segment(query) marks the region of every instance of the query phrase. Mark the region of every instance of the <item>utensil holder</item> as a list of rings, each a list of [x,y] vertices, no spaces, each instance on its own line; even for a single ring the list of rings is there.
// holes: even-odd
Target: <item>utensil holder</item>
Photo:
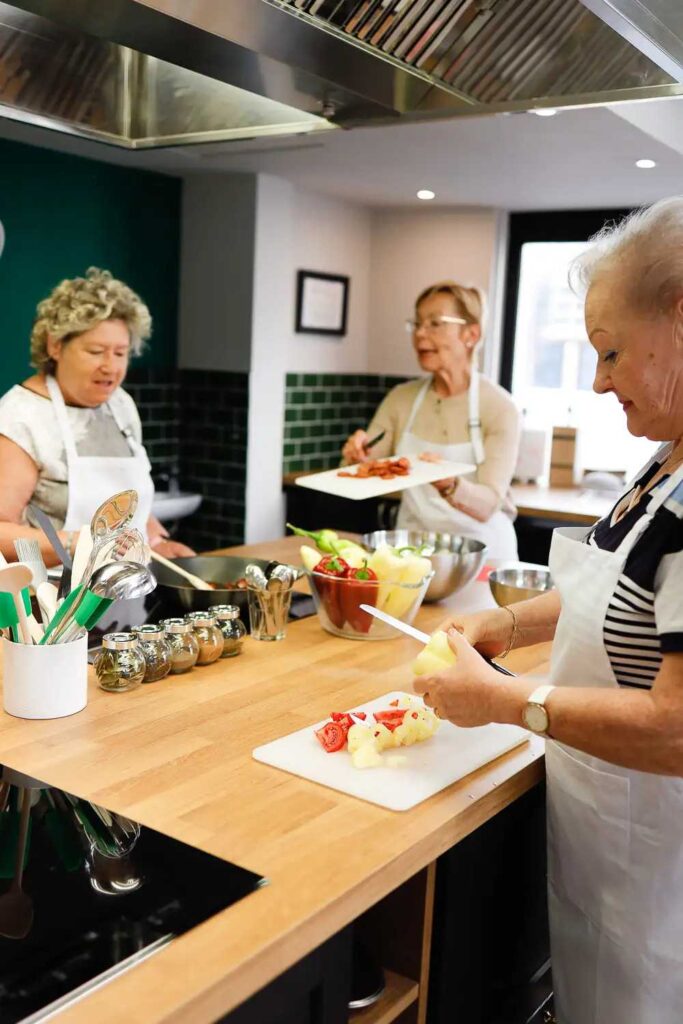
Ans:
[[[29,719],[52,719],[70,716],[83,710],[87,703],[88,664],[87,659],[87,634],[70,643],[45,646],[14,643],[3,638],[3,705],[6,712],[15,717]]]
[[[257,640],[276,641],[284,639],[286,627],[288,620],[293,590],[291,588],[285,591],[271,592],[249,588],[248,593],[249,615],[252,638]]]

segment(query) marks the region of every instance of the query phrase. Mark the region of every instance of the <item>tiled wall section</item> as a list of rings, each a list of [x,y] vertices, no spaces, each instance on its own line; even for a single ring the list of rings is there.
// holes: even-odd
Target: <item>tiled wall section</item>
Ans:
[[[181,481],[184,489],[202,493],[205,497],[198,513],[183,522],[182,538],[198,551],[244,543],[249,378],[247,374],[196,370],[181,370],[180,407],[181,429],[180,449]]]
[[[286,396],[283,471],[288,473],[306,470],[332,468],[339,463],[341,445],[353,431],[368,424],[376,408],[388,391],[407,378],[390,376],[339,374],[290,374],[286,378]]]
[[[125,389],[135,401],[142,423],[143,439],[152,467],[152,474],[156,485],[165,490],[169,486],[164,476],[180,477],[180,436],[181,432],[178,371],[174,369],[144,368],[131,368],[126,378]]]
[[[175,534],[198,551],[242,543],[244,538],[248,389],[248,375],[242,374],[151,368],[131,370],[124,385],[137,404],[143,427],[143,438],[152,466],[152,473],[156,486],[163,490],[168,488],[168,476],[177,478],[183,490],[201,493],[205,497],[197,513],[181,521]]]

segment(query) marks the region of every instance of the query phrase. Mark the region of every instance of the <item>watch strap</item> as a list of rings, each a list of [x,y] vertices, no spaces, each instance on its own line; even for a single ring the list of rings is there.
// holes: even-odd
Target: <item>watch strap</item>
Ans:
[[[527,704],[539,704],[544,706],[546,700],[551,691],[555,689],[555,686],[551,684],[543,684],[535,689],[529,696],[527,700]]]

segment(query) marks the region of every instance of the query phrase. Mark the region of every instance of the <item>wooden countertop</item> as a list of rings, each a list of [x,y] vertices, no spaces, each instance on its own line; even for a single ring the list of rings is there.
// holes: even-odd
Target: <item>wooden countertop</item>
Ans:
[[[266,876],[270,884],[194,929],[146,961],[62,1013],[58,1020],[70,1024],[127,1024],[164,1022],[204,1024],[226,1013],[538,782],[543,776],[543,742],[535,739],[406,813],[392,812],[259,764],[250,757],[252,748],[321,719],[334,708],[346,708],[398,688],[410,689],[410,665],[416,646],[408,637],[381,643],[356,643],[326,635],[315,617],[289,625],[286,640],[275,644],[247,640],[241,656],[123,694],[105,694],[90,680],[90,703],[82,713],[64,720],[31,722],[0,715],[0,760],[10,767],[102,805]],[[513,653],[505,663],[517,670],[543,671],[548,645]],[[232,551],[292,560],[299,542],[294,538]],[[452,604],[465,610],[492,603],[487,584],[472,583]],[[434,628],[444,615],[444,606],[423,607],[416,622],[423,629]]]
[[[541,484],[512,484],[511,493],[519,516],[551,519],[578,525],[591,525],[609,512],[616,500],[616,496],[577,487],[565,488],[551,488]],[[310,475],[306,472],[284,474],[283,485],[288,486],[294,485],[298,477]],[[391,500],[400,500],[400,492],[385,496]]]

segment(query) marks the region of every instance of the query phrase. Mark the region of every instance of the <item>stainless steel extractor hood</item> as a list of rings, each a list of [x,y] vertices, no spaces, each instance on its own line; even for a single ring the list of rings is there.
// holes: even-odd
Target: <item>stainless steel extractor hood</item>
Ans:
[[[605,11],[619,6],[676,8],[677,0],[105,0],[14,0],[12,5],[0,2],[0,114],[132,148],[315,131],[325,128],[553,106],[569,106],[683,94],[674,64],[663,67],[642,33],[627,33]]]

